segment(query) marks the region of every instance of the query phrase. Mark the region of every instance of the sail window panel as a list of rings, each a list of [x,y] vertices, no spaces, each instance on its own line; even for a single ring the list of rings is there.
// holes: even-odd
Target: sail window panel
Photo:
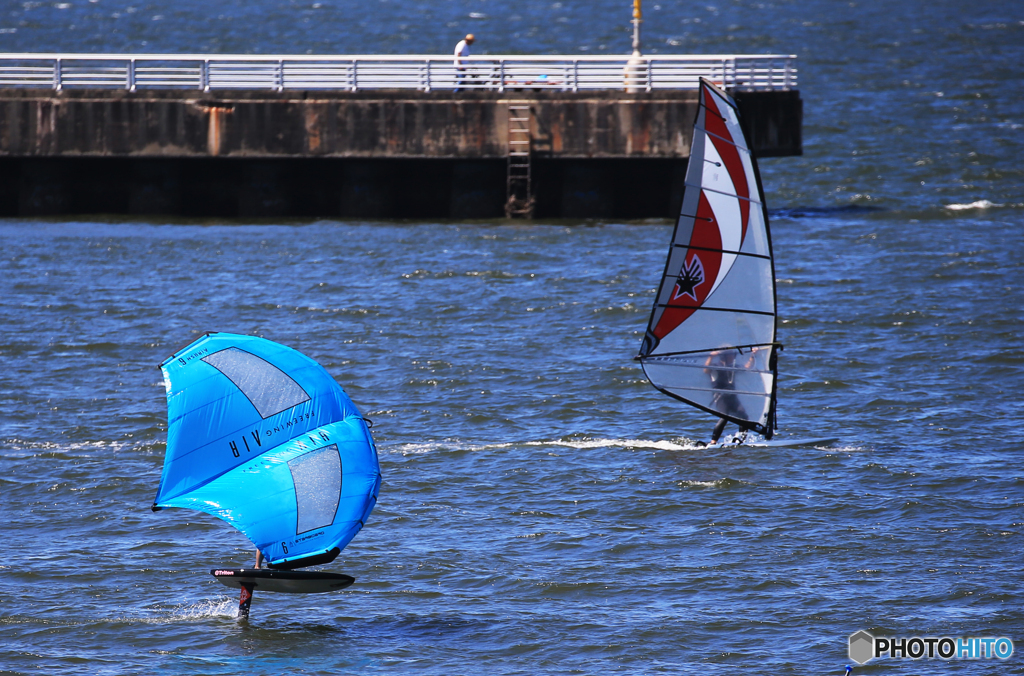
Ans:
[[[713,398],[711,409],[725,416],[748,421],[762,425],[766,425],[770,406],[770,391],[762,394],[755,394],[745,391],[737,393],[728,393],[724,396],[717,396]],[[733,403],[727,403],[731,398]]]
[[[296,457],[288,462],[295,489],[297,517],[296,534],[301,534],[319,528],[331,525],[336,517],[341,495],[342,479],[342,463],[337,444],[333,444]]]
[[[235,347],[230,347],[203,358],[204,361],[220,371],[245,395],[257,410],[262,418],[266,419],[309,400],[309,395],[292,378],[275,366],[260,357]]]
[[[713,402],[712,409],[724,415],[748,421],[762,425],[766,425],[770,407],[770,391],[754,394],[747,391],[726,394],[726,397],[716,397]],[[730,396],[734,397],[736,403],[727,404],[726,399]]]
[[[774,313],[775,305],[772,283],[772,269],[770,260],[760,258],[736,256],[729,273],[718,287],[703,303],[703,307],[743,311]]]
[[[707,365],[707,353],[688,359],[689,363],[675,357],[669,362],[645,361],[644,370],[651,382],[670,393],[708,410],[717,412],[723,415],[765,425],[769,413],[772,375],[737,369],[732,389],[721,389],[714,387],[711,375],[712,368]]]
[[[693,315],[664,337],[653,351],[651,355],[713,350],[740,345],[769,344],[774,341],[774,333],[775,321],[773,316],[702,310],[698,309]]]
[[[705,408],[711,408],[713,393],[708,375],[704,372],[704,363],[707,355],[693,356],[688,355],[684,358],[672,358],[671,361],[647,360],[643,363],[643,368],[647,376],[655,385]]]

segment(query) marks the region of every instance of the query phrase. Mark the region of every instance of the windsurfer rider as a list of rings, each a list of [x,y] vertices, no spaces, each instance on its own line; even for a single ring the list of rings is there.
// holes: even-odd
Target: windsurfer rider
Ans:
[[[748,415],[735,391],[735,380],[737,371],[741,369],[750,369],[754,364],[754,354],[758,348],[750,349],[745,363],[737,366],[736,359],[739,349],[731,348],[724,350],[711,351],[705,363],[705,371],[710,377],[712,387],[715,391],[712,400],[712,407],[717,411],[732,418],[748,419]],[[716,445],[729,420],[722,416],[713,430],[710,444]],[[751,428],[739,423],[740,435],[746,432]]]

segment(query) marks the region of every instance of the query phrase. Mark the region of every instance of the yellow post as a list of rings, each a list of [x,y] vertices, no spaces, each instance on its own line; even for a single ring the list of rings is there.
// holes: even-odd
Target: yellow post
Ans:
[[[647,65],[641,54],[640,43],[641,4],[641,0],[633,0],[633,17],[632,21],[634,29],[633,34],[632,55],[624,68],[625,82],[625,88],[627,92],[638,92],[647,89]]]
[[[640,56],[640,24],[642,21],[641,0],[633,0],[633,18],[632,22],[634,27],[633,38],[633,56]]]

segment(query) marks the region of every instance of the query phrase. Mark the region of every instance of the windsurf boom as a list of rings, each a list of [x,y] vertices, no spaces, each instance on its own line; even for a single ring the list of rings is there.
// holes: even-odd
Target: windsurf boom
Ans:
[[[244,533],[263,554],[271,568],[290,569],[331,562],[363,526],[376,502],[381,480],[376,449],[365,420],[337,382],[315,361],[292,349],[261,338],[223,333],[209,333],[161,363],[167,396],[168,438],[162,477],[153,508],[183,507],[206,512],[226,521]]]
[[[770,439],[775,428],[777,356],[775,275],[767,213],[757,165],[740,125],[738,111],[731,97],[706,80],[700,80],[699,105],[685,182],[683,202],[642,346],[637,357],[652,385],[667,395],[751,429]]]

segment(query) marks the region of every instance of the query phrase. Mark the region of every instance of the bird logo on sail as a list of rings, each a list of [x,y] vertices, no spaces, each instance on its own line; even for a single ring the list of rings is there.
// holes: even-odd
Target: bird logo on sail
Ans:
[[[698,256],[694,255],[688,264],[685,259],[674,287],[671,299],[673,301],[677,300],[684,296],[688,296],[696,302],[698,299],[694,289],[705,281],[705,276],[703,264]]]

